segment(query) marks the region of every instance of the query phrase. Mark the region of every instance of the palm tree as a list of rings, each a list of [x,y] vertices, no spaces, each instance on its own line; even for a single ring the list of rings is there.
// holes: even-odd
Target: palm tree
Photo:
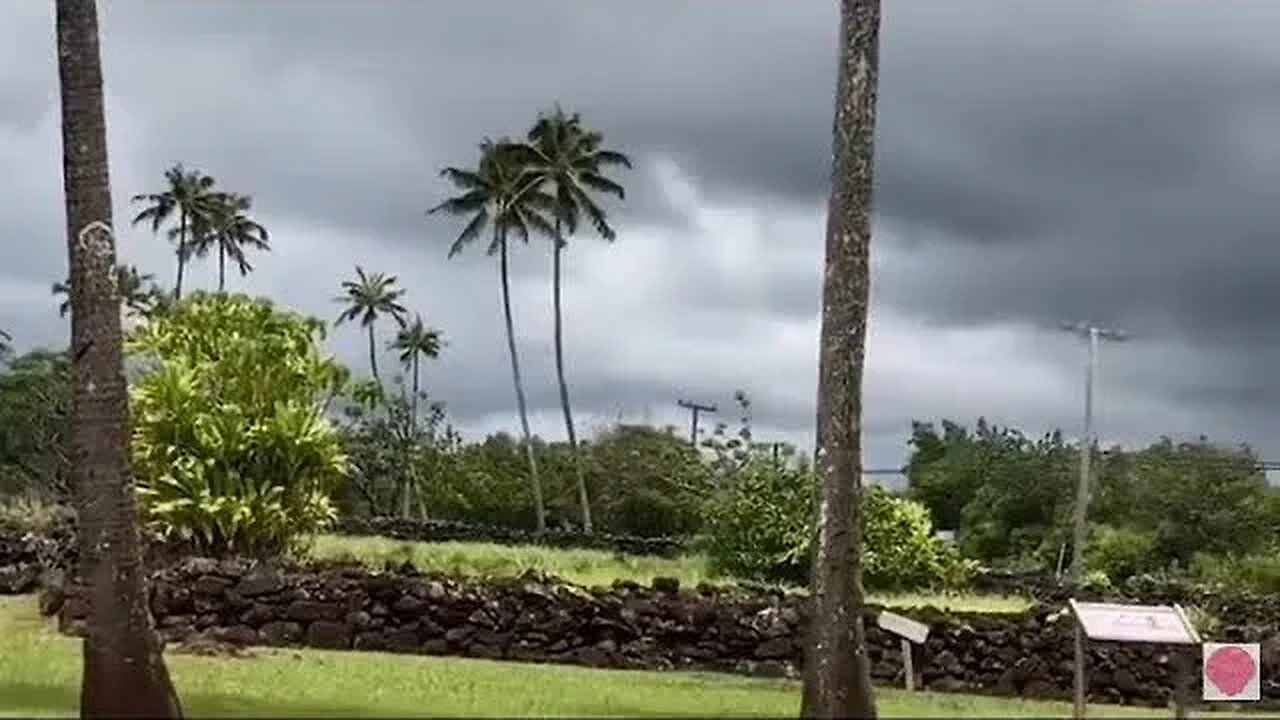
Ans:
[[[136,266],[121,264],[116,267],[118,293],[128,316],[141,317],[149,314],[158,306],[159,296],[164,293],[155,282],[154,274],[140,273]],[[52,294],[62,298],[58,309],[60,317],[64,317],[71,311],[70,286],[69,281],[54,283],[51,287]]]
[[[11,334],[0,328],[0,359],[2,359],[11,352],[11,345],[13,338]]]
[[[164,172],[167,188],[163,192],[135,195],[131,201],[149,203],[132,221],[134,225],[145,222],[150,224],[152,231],[158,233],[162,225],[178,213],[178,227],[169,229],[169,239],[176,242],[177,275],[174,293],[175,300],[181,299],[185,266],[193,253],[190,243],[193,236],[193,229],[202,225],[207,227],[220,205],[218,195],[214,190],[214,179],[197,170],[188,171],[179,163]]]
[[[415,314],[413,321],[402,326],[390,347],[400,351],[399,359],[402,365],[412,373],[412,391],[410,425],[411,436],[416,438],[420,389],[420,361],[421,357],[434,358],[438,357],[442,344],[439,331],[426,326],[420,315]],[[409,517],[411,497],[414,488],[406,484],[402,497],[402,516]]]
[[[225,293],[226,263],[228,259],[234,261],[241,276],[245,276],[253,270],[246,257],[246,249],[270,251],[269,235],[265,227],[251,218],[248,214],[252,207],[252,197],[231,193],[217,193],[215,209],[207,220],[207,227],[203,225],[198,227],[192,250],[195,255],[202,256],[216,246],[218,254],[218,293]]]
[[[390,315],[402,328],[407,310],[399,301],[405,291],[396,287],[397,276],[380,273],[367,274],[358,264],[356,268],[357,280],[343,281],[342,286],[345,294],[336,298],[335,302],[343,302],[347,305],[335,322],[335,326],[359,317],[361,325],[367,329],[371,372],[378,386],[382,386],[377,366],[375,327],[377,319],[383,315]]]
[[[621,153],[601,148],[602,134],[584,130],[579,114],[568,115],[557,105],[550,113],[541,114],[528,134],[531,161],[529,170],[543,182],[546,189],[555,199],[555,214],[553,242],[553,304],[555,361],[561,403],[567,434],[573,456],[584,531],[592,531],[590,505],[583,466],[578,446],[564,368],[562,294],[562,255],[566,244],[565,237],[576,233],[580,217],[585,215],[602,238],[611,242],[616,236],[605,212],[595,201],[594,194],[611,194],[622,200],[625,196],[624,188],[603,174],[604,169],[611,166],[632,167],[629,159]]]
[[[164,663],[150,611],[140,548],[135,494],[131,476],[126,385],[124,380],[120,303],[113,280],[115,258],[96,0],[55,0],[64,182],[72,308],[71,331],[73,397],[69,422],[71,476],[78,500],[79,576],[89,585],[89,609],[79,709],[82,717],[181,717],[180,706]]]
[[[545,508],[528,419],[527,405],[521,377],[510,298],[508,237],[513,233],[526,243],[531,229],[554,236],[555,230],[547,218],[554,212],[554,199],[542,190],[540,179],[526,171],[529,161],[528,148],[505,139],[494,141],[487,139],[480,144],[481,157],[475,170],[446,167],[440,174],[462,192],[427,211],[429,215],[439,212],[471,218],[449,249],[448,258],[453,257],[482,235],[487,226],[491,226],[492,237],[487,250],[488,255],[498,255],[503,311],[514,386],[534,500],[537,531],[545,531]]]
[[[815,556],[812,567],[810,641],[805,653],[802,717],[875,717],[863,618],[863,590],[861,564],[862,462],[862,389],[870,279],[869,261],[876,101],[878,82],[880,0],[841,0],[840,57],[835,102],[832,185],[828,208],[820,351],[815,467],[819,488]]]
[[[391,344],[392,349],[400,351],[399,359],[403,366],[412,372],[412,407],[413,419],[415,423],[418,415],[418,398],[420,390],[420,357],[437,358],[442,345],[440,332],[425,325],[420,315],[415,314],[413,321],[402,326]]]

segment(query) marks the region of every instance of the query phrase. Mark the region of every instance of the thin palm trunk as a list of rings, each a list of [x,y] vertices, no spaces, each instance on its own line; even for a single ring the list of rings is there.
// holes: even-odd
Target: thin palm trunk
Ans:
[[[69,425],[69,446],[72,452],[71,475],[76,491],[81,578],[89,586],[89,614],[83,657],[80,704],[81,717],[181,717],[181,710],[163,659],[150,612],[137,523],[137,508],[130,467],[127,390],[122,368],[122,326],[116,272],[96,0],[56,0],[56,26],[62,118],[63,167],[68,239],[73,393]]]
[[[416,444],[417,440],[416,429],[418,417],[419,373],[419,357],[416,351],[412,354],[412,388],[410,430],[410,436]],[[418,496],[418,500],[421,505],[420,490],[415,466],[411,471],[409,479],[403,490],[402,505],[402,517],[409,519],[411,512],[411,502],[416,492]]]
[[[562,290],[562,259],[564,243],[560,236],[560,223],[557,219],[553,255],[553,302],[555,359],[560,398],[568,439],[573,459],[583,528],[587,533],[593,529],[588,491],[583,464],[577,441],[564,367],[563,337]]]
[[[225,292],[225,267],[226,251],[225,246],[219,244],[219,276],[218,291],[220,294]]]
[[[816,520],[816,550],[812,568],[810,639],[806,650],[801,714],[805,717],[875,717],[863,618],[863,591],[861,565],[862,459],[861,436],[863,374],[869,294],[870,221],[880,14],[880,0],[843,0],[841,4],[840,55],[833,136],[832,186],[827,219],[817,407],[817,442],[815,460],[819,486]]]
[[[505,326],[512,370],[513,380],[524,441],[525,454],[529,468],[531,486],[534,498],[537,532],[544,532],[546,527],[543,496],[528,418],[527,404],[520,371],[510,296],[508,249],[505,232],[495,229],[495,233],[499,233],[500,265],[500,275]]]
[[[187,218],[185,210],[180,210],[180,218],[179,233],[177,251],[177,273],[175,285],[175,300],[180,300],[182,295],[184,272],[186,261],[186,242]]]
[[[382,386],[377,366],[376,345],[374,323],[370,322],[367,326],[369,354],[369,358],[372,375],[380,389]]]
[[[415,433],[416,438],[416,428],[418,417],[419,387],[420,389],[419,378],[420,368],[418,352],[415,350],[412,357],[413,389],[413,396],[411,400],[411,410],[412,414],[411,421],[411,428]]]

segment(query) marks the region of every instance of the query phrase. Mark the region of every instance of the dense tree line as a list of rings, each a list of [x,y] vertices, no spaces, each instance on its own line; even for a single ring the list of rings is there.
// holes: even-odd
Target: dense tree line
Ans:
[[[1245,446],[1224,446],[1201,438],[1189,443],[1163,438],[1144,448],[1093,449],[1094,498],[1088,510],[1092,539],[1085,557],[1088,568],[1115,581],[1137,573],[1187,570],[1201,557],[1228,558],[1280,553],[1280,489],[1269,485],[1253,451]],[[914,424],[908,475],[911,496],[925,504],[938,527],[956,530],[959,547],[965,555],[993,565],[1055,573],[1070,559],[1070,520],[1081,449],[1056,432],[1033,438],[1015,430],[979,420],[972,429],[951,421]]]

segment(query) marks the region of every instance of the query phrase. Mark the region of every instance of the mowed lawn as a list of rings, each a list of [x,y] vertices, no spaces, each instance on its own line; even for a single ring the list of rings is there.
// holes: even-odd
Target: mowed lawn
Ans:
[[[213,658],[170,653],[166,657],[188,717],[563,716],[796,716],[800,688],[795,682],[703,674],[595,670],[575,667],[370,653],[262,649],[248,658]],[[80,667],[79,640],[58,635],[37,613],[34,597],[0,598],[0,716],[66,716],[76,714]],[[1068,717],[1068,704],[882,689],[877,694],[878,705],[884,717]],[[1166,717],[1168,711],[1102,706],[1091,709],[1092,717]]]
[[[608,586],[618,579],[648,584],[657,576],[677,578],[684,587],[692,588],[702,582],[721,584],[734,580],[713,574],[706,557],[695,554],[674,558],[630,556],[599,550],[571,550],[534,546],[507,546],[487,543],[453,542],[427,543],[368,536],[362,537],[324,535],[316,538],[310,552],[313,558],[357,561],[377,568],[388,562],[399,565],[407,561],[421,571],[473,577],[493,577],[516,576],[528,571],[543,572],[583,586]],[[927,605],[959,612],[1021,612],[1031,604],[1026,597],[997,595],[908,593],[900,594],[871,594],[870,601],[893,607],[918,607]]]

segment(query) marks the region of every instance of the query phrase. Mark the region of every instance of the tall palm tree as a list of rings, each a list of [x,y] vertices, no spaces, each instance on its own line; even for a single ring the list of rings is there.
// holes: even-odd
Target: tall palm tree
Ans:
[[[390,315],[402,327],[407,310],[399,301],[406,291],[396,287],[397,276],[380,273],[367,274],[358,264],[356,268],[357,279],[342,282],[344,294],[334,299],[338,302],[346,303],[347,307],[342,311],[335,322],[335,326],[359,318],[361,325],[366,328],[368,336],[369,358],[372,374],[379,387],[383,385],[378,372],[375,330],[376,321],[383,315]]]
[[[546,527],[544,502],[528,419],[527,405],[520,370],[511,305],[509,281],[509,237],[513,234],[526,243],[531,229],[554,237],[555,230],[548,218],[554,211],[554,198],[542,191],[540,178],[525,171],[530,161],[527,147],[503,138],[497,142],[487,139],[480,144],[481,157],[475,170],[446,167],[440,174],[462,193],[446,200],[429,210],[428,214],[439,212],[471,218],[449,249],[448,258],[453,257],[491,226],[492,236],[487,249],[487,255],[498,255],[503,310],[513,381],[524,440],[524,445],[534,499],[537,531],[542,532]]]
[[[181,717],[181,709],[164,663],[149,607],[137,522],[138,515],[130,465],[126,385],[124,380],[120,303],[114,280],[115,258],[96,0],[55,0],[64,183],[71,292],[72,401],[69,426],[71,474],[77,497],[80,577],[89,585],[90,608],[85,642],[80,703],[81,717]]]
[[[162,292],[155,282],[154,274],[140,273],[136,266],[121,264],[116,267],[117,290],[127,315],[139,317],[148,315],[157,305]],[[51,287],[52,294],[61,298],[58,310],[60,316],[65,317],[71,310],[70,281],[54,283]]]
[[[186,170],[180,162],[165,171],[166,189],[161,192],[135,195],[131,202],[142,202],[148,205],[133,219],[132,224],[149,223],[153,232],[159,232],[163,224],[172,219],[176,212],[179,224],[167,232],[170,240],[175,242],[175,250],[177,257],[177,273],[174,295],[175,300],[181,299],[185,267],[193,254],[191,244],[195,227],[208,224],[220,205],[213,178],[197,170]]]
[[[806,717],[875,717],[863,618],[863,590],[861,564],[862,462],[862,390],[870,280],[869,260],[873,179],[874,135],[878,81],[880,0],[841,0],[840,51],[833,134],[832,188],[828,206],[820,344],[815,467],[819,486],[815,557],[812,567],[810,642],[806,650],[801,714]]]
[[[568,115],[557,105],[551,112],[541,114],[528,134],[530,153],[530,172],[539,178],[555,201],[555,213],[553,243],[553,303],[555,360],[561,405],[567,434],[573,457],[583,526],[588,533],[592,530],[590,504],[583,466],[578,446],[564,367],[562,293],[562,254],[567,244],[565,238],[576,233],[581,216],[585,215],[602,238],[611,242],[617,235],[593,195],[606,194],[625,199],[625,188],[603,174],[608,167],[631,167],[630,160],[622,153],[602,148],[603,135],[585,130],[579,114]]]
[[[263,251],[270,251],[269,234],[265,227],[251,218],[252,200],[249,196],[232,193],[217,193],[213,213],[197,227],[192,251],[196,255],[203,256],[215,246],[218,254],[218,293],[225,293],[226,265],[228,258],[235,263],[242,278],[253,270],[247,259],[246,250],[251,249]]]
[[[416,438],[420,389],[420,361],[421,357],[434,358],[438,357],[442,344],[439,331],[426,326],[420,315],[415,314],[413,321],[402,326],[395,339],[390,344],[391,349],[398,350],[401,364],[412,372],[412,389],[410,427],[412,436]],[[407,484],[403,489],[401,511],[403,517],[409,517],[411,496],[415,488]]]
[[[400,352],[399,359],[402,365],[412,373],[412,407],[413,419],[415,423],[418,415],[418,398],[420,391],[420,361],[421,357],[432,358],[438,357],[442,344],[440,331],[426,326],[420,315],[415,314],[414,319],[400,328],[395,339],[391,344],[391,348]]]

